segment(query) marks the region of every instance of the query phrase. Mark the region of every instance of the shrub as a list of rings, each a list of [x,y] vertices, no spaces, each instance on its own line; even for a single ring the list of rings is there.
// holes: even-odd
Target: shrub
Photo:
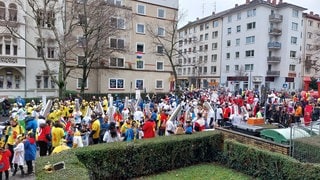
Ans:
[[[316,163],[320,163],[320,150],[319,152],[320,146],[320,140],[319,136],[314,136],[312,137],[295,139],[294,142],[294,146],[293,157],[303,162]]]
[[[164,137],[149,139],[139,140],[135,142],[120,142],[109,144],[100,144],[79,149],[76,153],[76,155],[81,162],[88,168],[92,179],[123,179],[137,177],[162,172],[203,162],[212,162],[216,160],[222,149],[222,133],[212,132],[207,132],[197,133],[191,136],[187,135]]]
[[[320,165],[315,165],[302,163],[290,157],[280,154],[258,149],[251,146],[241,144],[237,142],[230,140],[225,140],[224,145],[224,154],[227,166],[236,170],[252,176],[254,177],[258,177],[262,179],[318,179],[320,172]]]

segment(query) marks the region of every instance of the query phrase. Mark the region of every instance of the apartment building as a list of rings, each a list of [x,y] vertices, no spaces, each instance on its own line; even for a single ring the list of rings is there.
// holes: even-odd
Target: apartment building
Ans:
[[[52,36],[48,31],[44,33],[41,41],[37,29],[38,25],[35,20],[30,6],[28,6],[27,2],[11,1],[5,0],[7,1],[0,1],[0,97],[9,97],[11,98],[19,96],[24,97],[39,97],[43,95],[50,96],[57,96],[57,88],[50,78],[49,73],[57,73],[59,67],[55,60],[56,56],[55,45]],[[53,21],[42,20],[38,19],[40,23],[41,29],[50,29],[54,23],[54,19]],[[48,72],[39,53],[45,53],[45,55],[51,72]],[[34,47],[41,42],[45,43],[43,51]],[[16,36],[12,35],[13,31]],[[30,44],[34,44],[33,48]],[[26,12],[29,12],[28,16]],[[15,37],[20,36],[21,38]]]
[[[207,87],[217,86],[220,80],[220,64],[221,60],[220,56],[222,48],[221,40],[222,34],[222,13],[218,14],[211,14],[213,15],[202,19],[198,19],[194,22],[190,22],[186,25],[179,29],[179,56],[176,63],[177,64],[178,84],[184,88],[184,87],[209,88]]]
[[[227,10],[196,21],[189,25],[199,26],[205,19],[215,18],[220,20],[220,24],[219,34],[221,37],[218,46],[219,54],[217,54],[219,67],[218,78],[220,75],[219,85],[227,87],[231,90],[248,89],[259,89],[263,86],[278,89],[285,88],[288,90],[294,90],[302,88],[302,75],[301,71],[302,65],[301,60],[302,54],[303,34],[303,18],[302,14],[305,8],[297,6],[293,4],[286,3],[281,0],[277,2],[276,0],[246,0],[244,4],[240,5],[236,4],[233,8]],[[183,45],[179,48],[183,49],[182,54],[187,50],[188,46]],[[205,55],[213,54],[213,50],[209,48]],[[180,29],[180,36],[186,31],[185,27]],[[183,70],[179,70],[181,74],[183,78]],[[211,67],[211,64],[206,65]]]
[[[303,77],[307,79],[307,81],[310,77],[319,78],[320,76],[319,71],[320,66],[319,62],[320,58],[320,44],[319,40],[320,36],[320,19],[319,14],[315,14],[311,11],[310,13],[305,13],[303,14],[304,30],[303,34],[304,40],[303,49],[302,47],[303,54],[302,58],[303,68],[304,66],[302,73],[303,73]]]
[[[139,90],[152,93],[163,92],[168,92],[173,89],[174,79],[172,73],[172,67],[167,57],[163,54],[164,46],[170,45],[169,42],[160,43],[154,39],[158,37],[163,37],[170,36],[172,24],[177,22],[178,4],[178,0],[108,0],[107,3],[116,9],[111,18],[116,20],[117,28],[121,30],[116,34],[114,34],[108,38],[107,48],[112,50],[108,55],[100,59],[98,63],[92,69],[87,80],[85,90],[86,93],[135,93],[135,90]],[[82,75],[80,66],[71,72],[70,76],[67,80],[67,89],[79,91]],[[67,57],[72,62],[82,62],[78,60],[84,55],[76,50]],[[74,36],[82,35],[77,32]]]

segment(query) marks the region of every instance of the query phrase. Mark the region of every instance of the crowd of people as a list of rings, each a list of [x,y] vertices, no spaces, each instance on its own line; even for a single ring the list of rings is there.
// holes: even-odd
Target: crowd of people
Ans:
[[[33,101],[27,103],[19,101],[9,106],[8,112],[9,122],[3,127],[2,140],[0,146],[0,173],[4,172],[7,179],[10,168],[14,176],[20,170],[22,175],[33,174],[33,161],[37,158],[37,150],[40,156],[46,156],[70,149],[102,143],[111,143],[121,141],[131,142],[140,139],[146,139],[158,136],[168,136],[186,134],[192,134],[199,131],[211,130],[218,126],[228,126],[235,123],[245,123],[249,117],[265,118],[267,123],[277,123],[287,126],[291,123],[300,121],[302,117],[318,120],[320,113],[320,100],[307,94],[302,96],[298,93],[294,93],[284,96],[284,92],[270,91],[265,98],[261,98],[259,92],[246,90],[232,93],[224,89],[217,90],[200,90],[186,91],[179,97],[172,93],[162,97],[154,95],[145,99],[129,100],[118,100],[114,102],[110,97],[94,98],[86,101],[80,97],[64,99],[53,99],[49,107],[42,104],[38,104]],[[25,163],[27,167],[27,172],[23,171]],[[308,113],[308,116],[303,116]]]

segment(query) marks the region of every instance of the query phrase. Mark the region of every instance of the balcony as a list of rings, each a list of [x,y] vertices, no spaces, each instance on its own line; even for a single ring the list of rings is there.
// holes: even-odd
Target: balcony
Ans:
[[[282,35],[282,30],[274,28],[273,28],[269,30],[269,35],[279,36]]]
[[[274,71],[268,70],[267,72],[267,76],[280,76],[280,71]]]
[[[273,14],[269,15],[269,21],[272,22],[282,22],[283,20],[283,16],[278,14]]]
[[[271,49],[281,49],[281,43],[279,42],[274,41],[276,42],[269,42],[268,44],[268,48]]]
[[[26,65],[25,59],[14,57],[6,56],[0,56],[0,67],[4,66],[15,67],[25,67]]]
[[[272,56],[268,56],[270,57],[267,57],[267,62],[270,63],[280,63],[281,61],[281,57]]]

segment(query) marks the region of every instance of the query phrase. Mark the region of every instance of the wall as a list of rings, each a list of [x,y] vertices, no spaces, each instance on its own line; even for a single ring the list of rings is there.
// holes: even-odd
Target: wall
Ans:
[[[247,145],[251,145],[261,149],[268,150],[272,152],[275,152],[280,153],[285,155],[289,155],[290,150],[290,146],[276,143],[257,137],[252,136],[244,134],[230,130],[222,128],[217,127],[216,129],[222,132],[224,136],[224,138],[229,139],[233,139],[239,142]]]

